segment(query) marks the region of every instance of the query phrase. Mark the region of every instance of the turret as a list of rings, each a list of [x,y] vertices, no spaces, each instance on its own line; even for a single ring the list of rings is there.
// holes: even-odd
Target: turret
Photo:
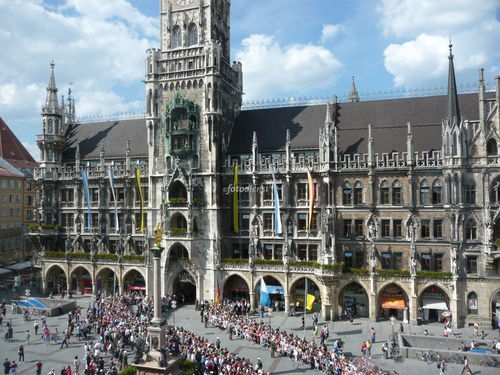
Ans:
[[[354,76],[352,76],[352,81],[351,90],[349,93],[347,100],[350,102],[359,102],[360,100],[359,93],[358,93],[356,88]]]

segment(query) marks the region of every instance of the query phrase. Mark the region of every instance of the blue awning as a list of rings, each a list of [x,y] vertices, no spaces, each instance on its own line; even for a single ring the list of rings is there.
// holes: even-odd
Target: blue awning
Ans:
[[[269,294],[284,294],[284,288],[280,286],[269,286],[268,284],[267,289]]]

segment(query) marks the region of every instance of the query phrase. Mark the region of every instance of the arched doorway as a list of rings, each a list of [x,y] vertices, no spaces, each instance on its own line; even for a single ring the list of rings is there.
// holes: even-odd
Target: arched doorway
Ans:
[[[409,300],[407,295],[403,289],[396,284],[392,283],[383,288],[381,292],[379,293],[378,318],[382,320],[388,320],[392,316],[399,320],[407,320],[407,313],[409,305]]]
[[[125,273],[123,280],[123,285],[124,291],[129,292],[139,292],[145,295],[146,291],[146,283],[144,278],[142,274],[138,270],[132,269]]]
[[[346,314],[347,310],[349,309],[353,312],[355,317],[369,317],[369,302],[367,294],[364,288],[360,284],[355,282],[351,282],[344,287],[341,291],[339,297],[339,305],[342,314]]]
[[[264,279],[268,292],[270,296],[270,300],[271,305],[270,305],[273,309],[284,310],[285,305],[284,304],[284,290],[280,282],[275,278],[271,276],[265,276]],[[257,303],[259,306],[261,299],[261,292],[260,294],[261,287],[261,283],[262,277],[255,288],[255,295],[257,299]]]
[[[424,289],[420,296],[419,301],[419,314],[418,318],[423,322],[442,322],[444,314],[450,318],[449,309],[450,308],[449,299],[448,295],[439,287],[435,285],[433,285]]]
[[[63,290],[66,291],[67,289],[67,280],[66,275],[64,271],[61,267],[57,265],[52,265],[46,273],[47,291],[55,294],[60,294]]]
[[[249,300],[249,290],[248,285],[242,277],[238,275],[231,275],[226,281],[224,285],[223,293],[222,297],[226,299],[233,300],[239,300],[243,299],[245,300]]]
[[[83,266],[79,266],[73,270],[70,277],[71,281],[71,290],[81,295],[86,294],[92,294],[92,279],[91,275],[87,269]]]
[[[168,259],[171,261],[175,261],[183,259],[189,259],[189,254],[187,250],[182,244],[178,243],[175,243],[170,249]]]
[[[306,282],[306,278],[299,278],[291,287],[290,294],[290,298],[292,306],[297,311],[304,312],[304,301],[306,301],[306,304],[311,301],[311,296],[309,299],[305,298],[306,294],[314,297],[311,311],[317,312],[321,311],[321,296],[320,289],[314,281],[307,277],[307,284]]]
[[[119,290],[119,283],[117,277],[115,273],[112,269],[106,267],[106,268],[101,269],[98,273],[96,277],[96,285],[97,293],[101,293],[105,296],[109,296],[114,294],[118,294]]]
[[[177,301],[181,302],[184,298],[184,303],[190,304],[194,303],[196,299],[196,283],[193,277],[190,273],[183,269],[175,278],[173,284],[173,293],[176,297]]]
[[[500,324],[500,291],[498,291],[493,297],[491,303],[491,308],[492,316],[491,314],[492,320],[492,328],[497,329],[495,328],[499,328]]]

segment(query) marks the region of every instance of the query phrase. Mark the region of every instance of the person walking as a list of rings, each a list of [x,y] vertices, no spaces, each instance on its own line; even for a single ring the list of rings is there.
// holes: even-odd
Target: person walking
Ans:
[[[24,352],[24,348],[21,344],[18,350],[19,362],[24,362],[25,360]]]
[[[464,373],[467,375],[467,374],[473,372],[470,370],[468,358],[465,356],[464,355],[463,360],[464,366],[461,372],[461,374],[465,374]]]
[[[39,360],[38,360],[35,365],[36,369],[36,375],[41,375],[42,367],[43,365],[41,361]]]
[[[376,342],[376,331],[374,327],[371,327],[370,332],[371,338],[371,342],[372,344]]]
[[[68,342],[68,335],[66,334],[64,334],[64,338],[61,344],[60,349],[62,349],[65,344],[67,348],[69,347]]]
[[[7,375],[9,374],[10,370],[10,365],[11,365],[10,361],[6,358],[4,364],[3,362],[4,370],[4,374]]]
[[[16,375],[17,371],[17,367],[18,367],[17,363],[14,361],[12,361],[10,367],[10,375]]]
[[[447,365],[444,359],[443,359],[439,362],[438,367],[438,368],[440,371],[439,375],[445,375],[445,370],[446,372]]]
[[[35,320],[34,324],[35,336],[39,335],[38,334],[39,324],[37,320]]]
[[[73,363],[74,363],[75,370],[75,374],[78,375],[79,375],[79,370],[81,365],[81,361],[79,360],[78,356],[75,356]]]
[[[26,330],[26,337],[27,345],[31,344],[30,343],[30,338],[31,336],[29,330]]]

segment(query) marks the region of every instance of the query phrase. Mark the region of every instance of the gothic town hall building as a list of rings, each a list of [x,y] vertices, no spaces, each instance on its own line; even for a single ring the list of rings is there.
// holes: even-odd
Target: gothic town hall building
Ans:
[[[38,227],[32,226],[31,239],[37,249],[36,264],[40,267],[44,291],[60,287],[80,293],[116,293],[128,290],[142,290],[151,295],[153,287],[152,260],[149,254],[155,226],[162,227],[162,293],[183,294],[187,301],[214,299],[218,287],[223,298],[247,298],[257,308],[261,279],[270,287],[273,301],[288,313],[303,304],[305,288],[315,296],[314,308],[326,319],[336,319],[349,308],[375,321],[394,317],[405,322],[438,321],[445,315],[458,327],[477,321],[484,325],[497,325],[494,318],[500,311],[500,80],[497,76],[495,93],[486,91],[483,70],[479,72],[478,93],[457,94],[451,45],[449,55],[448,94],[442,96],[362,101],[353,85],[348,101],[314,105],[242,110],[243,68],[239,62],[230,62],[230,0],[161,0],[161,48],[147,50],[145,62],[146,108],[144,118],[81,124],[76,121],[74,98],[59,101],[53,65],[37,138],[42,160],[35,174],[38,191]]]

